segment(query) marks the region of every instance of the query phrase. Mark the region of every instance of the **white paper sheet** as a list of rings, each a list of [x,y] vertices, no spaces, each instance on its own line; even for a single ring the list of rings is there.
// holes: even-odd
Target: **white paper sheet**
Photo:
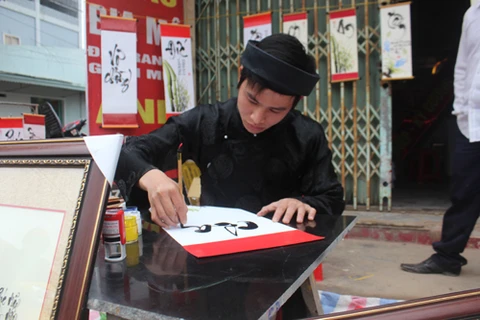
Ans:
[[[0,253],[1,261],[0,284],[0,319],[4,316],[9,319],[39,319],[53,263],[65,212],[0,205],[0,220],[9,222],[0,225]],[[9,313],[9,317],[5,316]]]
[[[123,139],[123,135],[120,134],[108,135],[88,136],[83,138],[89,151],[100,170],[111,185],[112,185],[117,164],[122,144]]]
[[[256,216],[257,215],[241,209],[207,206],[201,207],[189,206],[188,221],[182,229],[180,226],[164,230],[168,233],[178,242],[183,246],[243,238],[270,234],[295,230],[297,230],[281,223],[276,223],[267,218]],[[211,225],[211,231],[206,233],[195,232],[200,226]],[[246,220],[257,225],[257,229],[242,229],[247,226]],[[219,223],[229,223],[229,226],[214,226]],[[238,226],[236,228],[232,224]],[[235,236],[235,228],[237,234]]]

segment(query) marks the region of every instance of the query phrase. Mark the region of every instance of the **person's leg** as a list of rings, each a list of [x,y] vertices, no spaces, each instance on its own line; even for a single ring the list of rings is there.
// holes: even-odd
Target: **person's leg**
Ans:
[[[446,212],[443,218],[442,234],[441,240],[433,243],[433,247],[436,252],[432,257],[434,262],[450,270],[460,270],[461,266],[466,264],[466,259],[460,255],[464,250],[480,213],[480,142],[471,143],[458,130],[455,151],[453,159],[453,170],[451,194],[451,206]]]
[[[466,264],[466,259],[459,254],[463,252],[480,213],[480,142],[474,143],[470,143],[468,139],[463,136],[457,128],[457,134],[456,143],[453,160],[453,171],[451,193],[451,199],[452,205],[446,212],[443,219],[442,234],[441,240],[432,244],[436,253],[426,260],[418,264],[402,264],[401,268],[406,271],[418,273],[442,273],[448,275],[459,275],[462,265]]]

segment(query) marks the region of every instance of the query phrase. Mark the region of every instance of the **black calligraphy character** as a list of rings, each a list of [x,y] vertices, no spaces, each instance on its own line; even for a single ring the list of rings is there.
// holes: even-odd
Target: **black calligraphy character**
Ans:
[[[345,35],[348,38],[352,38],[354,34],[354,27],[351,23],[345,24],[344,23],[344,19],[340,19],[339,24],[337,30],[338,33],[341,34]]]
[[[252,29],[251,31],[250,29],[250,35],[251,33],[250,40],[257,40],[257,41],[262,39],[263,38],[261,33],[256,29]]]
[[[14,294],[13,292],[9,298],[8,303],[8,304],[11,309],[16,309],[20,303],[20,293]]]
[[[298,38],[300,30],[300,27],[298,25],[294,24],[295,25],[291,25],[288,30],[288,34]]]
[[[236,229],[245,230],[250,230],[257,229],[258,225],[253,222],[247,221],[240,221],[235,224],[227,222],[224,222],[216,223],[215,226],[219,226],[224,227],[224,229],[230,233],[235,236],[238,236],[238,230]],[[244,223],[247,224],[244,226],[239,224]]]
[[[188,55],[183,44],[179,41],[177,41],[176,44],[176,53],[182,57],[184,58],[188,57]],[[188,41],[185,38],[184,42]]]
[[[2,287],[1,289],[0,287],[0,307],[4,306],[9,309],[8,310],[5,314],[0,314],[0,319],[5,320],[16,320],[18,317],[17,310],[16,310],[20,303],[21,302],[20,297],[20,293],[12,293],[8,299],[7,301],[7,289]]]
[[[402,15],[394,12],[388,12],[388,27],[391,29],[396,30],[400,30],[402,34],[398,37],[401,38],[405,35],[406,31],[406,26],[404,22],[404,19]]]
[[[0,306],[4,305],[6,301],[7,297],[6,298],[6,293],[8,289],[1,287],[0,290]]]
[[[200,233],[207,233],[211,231],[212,226],[207,224],[199,226],[188,226],[181,224],[181,228],[197,228],[197,230],[195,230],[195,232]]]
[[[238,230],[251,230],[259,228],[257,227],[259,226],[255,223],[250,221],[238,221],[237,223],[223,222],[215,223],[214,226],[219,227],[223,227],[226,231],[235,236],[238,236]],[[201,233],[207,233],[211,231],[213,226],[209,225],[195,226],[186,226],[182,224],[181,223],[181,228],[196,228],[198,229],[194,232]]]
[[[171,57],[174,58],[175,58],[175,51],[174,44],[172,40],[171,39],[168,43],[168,45],[166,49],[164,50],[168,52],[169,52]]]
[[[126,59],[126,55],[118,46],[118,44],[115,44],[114,49],[109,52],[111,68],[110,72],[105,74],[104,82],[112,84],[120,84],[122,88],[122,94],[128,90],[132,75],[131,69],[128,69],[128,71],[121,71],[119,65],[121,61]]]
[[[27,130],[30,136],[29,135],[29,139],[33,139],[37,137],[36,136],[35,131],[34,133],[32,127],[28,127],[28,129]]]
[[[14,134],[14,130],[13,129],[9,129],[6,133],[5,136],[6,136],[8,140],[11,140],[12,139]]]

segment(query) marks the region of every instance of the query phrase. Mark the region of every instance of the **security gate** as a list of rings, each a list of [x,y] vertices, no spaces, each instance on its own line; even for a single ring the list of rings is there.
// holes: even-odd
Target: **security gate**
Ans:
[[[222,101],[236,95],[241,53],[243,49],[243,16],[269,11],[272,12],[272,33],[282,32],[282,14],[308,11],[308,52],[315,57],[319,74],[321,78],[314,92],[296,107],[323,125],[333,154],[333,162],[336,171],[345,189],[345,200],[357,209],[359,205],[364,205],[368,211],[371,205],[378,205],[381,211],[386,198],[389,211],[391,207],[391,101],[389,84],[381,84],[379,12],[378,2],[365,2],[334,0],[328,1],[294,0],[196,0],[196,84],[198,100],[202,103],[210,103],[216,100]],[[352,8],[357,8],[357,14],[360,80],[352,82],[330,83],[329,44],[329,28],[328,11]]]

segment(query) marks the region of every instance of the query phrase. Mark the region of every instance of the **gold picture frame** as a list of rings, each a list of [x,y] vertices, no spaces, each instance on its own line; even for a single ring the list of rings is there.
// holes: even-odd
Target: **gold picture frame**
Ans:
[[[0,143],[0,173],[2,180],[0,187],[0,252],[5,259],[4,270],[0,276],[0,314],[32,319],[80,319],[84,315],[87,296],[102,224],[102,218],[108,199],[110,185],[93,159],[83,139],[53,139],[46,140],[6,142]]]

